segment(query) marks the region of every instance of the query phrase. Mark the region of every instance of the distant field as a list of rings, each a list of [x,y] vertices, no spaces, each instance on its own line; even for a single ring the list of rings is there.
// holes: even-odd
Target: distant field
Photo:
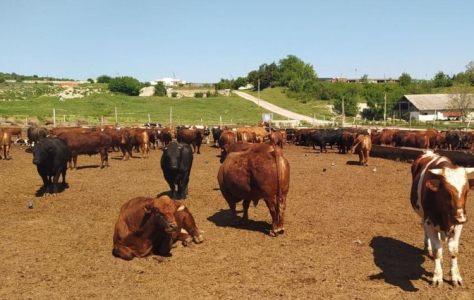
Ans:
[[[194,98],[184,98],[178,99],[163,97],[132,97],[121,95],[114,95],[106,93],[88,95],[83,98],[67,99],[60,101],[58,96],[24,97],[9,101],[0,101],[0,117],[14,117],[18,119],[24,119],[28,117],[36,117],[41,120],[52,119],[53,109],[56,109],[56,122],[64,121],[68,122],[86,119],[92,124],[98,124],[103,116],[106,122],[115,123],[115,107],[117,107],[119,124],[130,124],[148,122],[148,113],[151,121],[163,124],[170,124],[170,109],[172,109],[172,124],[218,124],[221,115],[223,124],[258,124],[261,120],[261,114],[267,112],[251,102],[236,96],[226,97]],[[84,88],[88,85],[80,85]]]
[[[310,101],[306,103],[302,103],[294,99],[287,97],[283,92],[283,88],[279,87],[274,88],[268,88],[260,91],[260,98],[266,101],[281,107],[303,115],[314,117],[318,119],[327,119],[333,116],[333,115],[327,105],[331,104],[327,101],[317,100]],[[258,92],[251,91],[245,90],[244,92],[256,97],[258,96]]]

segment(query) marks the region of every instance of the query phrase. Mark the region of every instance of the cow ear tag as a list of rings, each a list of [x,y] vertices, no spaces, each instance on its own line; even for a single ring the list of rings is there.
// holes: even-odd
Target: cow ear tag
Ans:
[[[186,206],[182,205],[178,207],[177,211],[182,211],[186,208],[184,207]]]

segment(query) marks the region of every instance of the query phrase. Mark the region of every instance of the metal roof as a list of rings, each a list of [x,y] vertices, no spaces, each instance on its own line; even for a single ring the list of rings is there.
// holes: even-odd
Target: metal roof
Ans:
[[[404,95],[404,99],[405,98],[420,111],[433,110],[448,110],[449,102],[452,98],[451,94],[419,94],[417,95]]]

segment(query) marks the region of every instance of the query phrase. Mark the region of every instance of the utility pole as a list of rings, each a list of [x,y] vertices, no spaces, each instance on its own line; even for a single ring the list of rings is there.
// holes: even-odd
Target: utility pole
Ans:
[[[384,93],[384,127],[386,127],[386,93]]]
[[[172,107],[170,107],[170,129],[172,126]]]

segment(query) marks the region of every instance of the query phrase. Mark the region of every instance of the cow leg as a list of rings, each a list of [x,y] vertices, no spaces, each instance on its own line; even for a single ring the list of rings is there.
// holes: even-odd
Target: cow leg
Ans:
[[[115,246],[114,244],[114,250],[113,248],[112,254],[116,257],[123,258],[121,259],[128,260],[132,260],[134,257],[133,252],[128,247],[116,244]]]
[[[270,232],[270,236],[275,237],[276,237],[281,230],[279,228],[278,223],[278,219],[277,206],[276,208],[277,202],[277,198],[275,197],[270,198],[272,199],[264,198],[264,199],[267,206],[270,212],[272,219],[272,229]]]
[[[59,193],[58,185],[59,177],[61,173],[59,170],[54,175],[52,184],[51,189],[52,189],[51,194],[56,195]]]
[[[365,149],[363,150],[364,154],[364,165],[367,166],[368,166],[368,164],[369,154],[368,149]]]
[[[201,145],[197,146],[197,154],[201,154],[200,151],[200,146]]]
[[[462,285],[462,280],[458,267],[457,258],[459,254],[458,250],[459,242],[460,237],[463,225],[456,225],[454,228],[454,234],[451,234],[448,240],[448,247],[451,259],[451,268],[450,272],[452,281],[452,284],[455,286]]]
[[[183,176],[183,177],[180,184],[178,186],[178,196],[181,196],[183,200],[185,200],[187,196],[188,192],[188,188],[190,172],[189,169]]]
[[[248,213],[249,208],[251,200],[249,199],[244,199],[243,202],[243,216],[241,222],[242,225],[247,225],[249,220]]]
[[[10,152],[10,147],[7,143],[7,145],[5,145],[5,152],[4,157],[5,155],[5,160],[9,160],[10,159],[9,150]]]
[[[425,232],[430,240],[432,245],[433,251],[433,257],[435,264],[433,275],[432,284],[434,286],[440,286],[443,282],[443,275],[441,263],[442,263],[442,245],[439,236],[439,234],[434,227],[431,221],[425,219],[423,224]]]

